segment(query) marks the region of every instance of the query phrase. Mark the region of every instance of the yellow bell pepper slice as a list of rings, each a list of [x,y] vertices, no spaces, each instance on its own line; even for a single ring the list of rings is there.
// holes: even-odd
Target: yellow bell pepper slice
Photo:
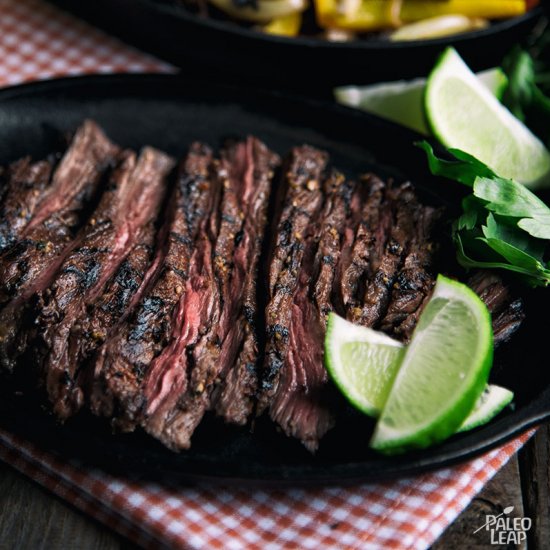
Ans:
[[[401,14],[401,19],[405,22],[411,22],[440,15],[458,14],[465,15],[471,18],[478,18],[493,19],[506,18],[523,15],[527,9],[525,0],[453,0],[441,1],[419,0],[404,0],[402,5]]]
[[[295,12],[290,14],[273,20],[262,28],[263,31],[269,34],[291,37],[298,36],[302,22],[302,12]]]
[[[392,26],[392,20],[389,0],[362,0],[357,10],[353,15],[345,12],[340,0],[315,0],[315,4],[316,16],[319,26],[324,28],[336,27],[344,29],[357,30],[374,30]]]
[[[489,19],[513,17],[524,14],[526,10],[526,0],[520,0],[381,0],[361,0],[357,9],[352,15],[343,8],[342,0],[315,0],[316,15],[318,23],[321,27],[332,27],[360,31],[371,31],[397,27],[401,24],[413,22],[440,15],[459,14],[474,18],[484,18]]]

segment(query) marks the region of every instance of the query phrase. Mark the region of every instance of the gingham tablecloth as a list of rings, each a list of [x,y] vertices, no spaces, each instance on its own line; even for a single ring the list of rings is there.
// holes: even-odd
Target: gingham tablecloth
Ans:
[[[350,488],[333,487],[317,489],[265,490],[240,490],[224,487],[176,488],[115,477],[50,454],[11,434],[0,430],[0,458],[81,510],[145,548],[206,548],[275,550],[283,548],[422,549],[429,547],[488,481],[530,437],[531,432],[492,452],[465,464],[412,478]],[[111,38],[40,0],[0,0],[0,87],[32,80],[87,73],[173,71],[171,66]]]

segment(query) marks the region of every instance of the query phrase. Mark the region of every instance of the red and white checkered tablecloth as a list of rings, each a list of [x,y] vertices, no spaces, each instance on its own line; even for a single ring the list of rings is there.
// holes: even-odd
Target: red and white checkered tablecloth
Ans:
[[[348,488],[336,487],[313,489],[267,490],[249,490],[224,487],[185,488],[139,482],[113,476],[52,455],[9,433],[0,430],[0,458],[81,510],[145,548],[175,548],[198,549],[206,548],[275,550],[284,548],[421,549],[429,547],[488,481],[509,459],[534,432],[528,433],[501,448],[465,464],[412,478]],[[0,0],[0,87],[27,81],[87,73],[173,71],[171,66],[132,48],[76,19],[41,0]]]

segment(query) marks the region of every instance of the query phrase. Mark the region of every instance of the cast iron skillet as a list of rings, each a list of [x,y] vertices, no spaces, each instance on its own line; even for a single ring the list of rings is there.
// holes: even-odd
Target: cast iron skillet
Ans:
[[[62,427],[40,409],[35,398],[28,391],[29,381],[9,378],[0,381],[0,426],[16,431],[46,447],[93,464],[154,477],[162,474],[174,479],[303,484],[344,483],[391,478],[453,464],[493,448],[550,416],[550,370],[547,364],[550,292],[525,292],[527,320],[517,335],[498,352],[491,380],[514,390],[516,410],[508,410],[485,427],[452,438],[443,444],[424,451],[390,458],[369,451],[367,445],[374,424],[367,418],[345,407],[338,420],[338,426],[324,438],[317,456],[311,456],[299,443],[276,432],[271,423],[260,418],[251,434],[250,428],[230,428],[209,417],[196,432],[191,451],[174,454],[143,434],[111,435],[106,422],[84,416],[75,418]],[[426,203],[449,206],[451,214],[460,197],[461,187],[429,177],[423,153],[412,145],[417,134],[363,113],[314,101],[305,101],[282,95],[253,93],[236,88],[205,86],[169,76],[95,76],[31,84],[0,91],[0,164],[30,153],[37,158],[57,148],[59,133],[73,130],[86,116],[97,120],[117,143],[136,148],[148,143],[180,157],[192,140],[203,139],[216,147],[224,137],[254,133],[281,154],[292,146],[305,142],[329,151],[336,166],[354,175],[370,170],[401,181],[410,176]]]
[[[543,12],[542,7],[535,8],[524,16],[497,22],[486,29],[449,38],[415,42],[397,43],[376,39],[343,43],[336,43],[309,37],[290,38],[271,36],[246,28],[233,22],[200,17],[167,0],[95,0],[89,3],[78,0],[51,0],[131,43],[166,59],[182,69],[189,77],[196,71],[217,81],[246,82],[247,86],[272,87],[307,91],[309,97],[314,93],[329,93],[334,85],[355,84],[427,75],[439,53],[449,44],[455,45],[473,69],[479,70],[500,64],[504,55],[533,29]]]

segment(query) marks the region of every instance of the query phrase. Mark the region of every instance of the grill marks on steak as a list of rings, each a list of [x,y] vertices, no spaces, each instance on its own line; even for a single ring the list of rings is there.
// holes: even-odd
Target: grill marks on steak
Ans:
[[[22,232],[20,240],[0,256],[0,315],[0,360],[3,366],[12,369],[21,350],[13,347],[26,304],[32,295],[48,286],[64,258],[76,245],[74,238],[76,231],[86,217],[86,209],[99,187],[104,173],[114,163],[119,148],[112,144],[94,123],[87,121],[77,131],[68,149],[56,170],[47,191],[33,217]]]
[[[258,312],[257,282],[261,255],[267,224],[268,206],[274,173],[280,162],[279,158],[257,139],[249,138],[247,144],[247,152],[252,160],[253,185],[247,189],[242,199],[244,214],[243,227],[238,235],[238,243],[234,258],[235,270],[231,283],[230,294],[236,302],[232,306],[233,319],[227,314],[224,319],[229,323],[227,334],[223,340],[221,352],[222,379],[215,389],[212,398],[212,407],[226,422],[241,425],[245,424],[253,410],[259,381],[256,366],[259,354],[258,333]]]
[[[525,317],[523,306],[523,301],[514,297],[509,286],[505,285],[501,278],[493,272],[483,270],[479,270],[471,276],[467,283],[480,297],[491,313],[492,317],[494,344],[497,346],[509,339],[513,334],[519,328]]]
[[[5,189],[2,195],[0,210],[0,253],[11,245],[21,236],[22,232],[31,219],[41,200],[45,190],[50,180],[52,169],[52,163],[45,161],[40,161],[33,164],[28,157],[13,163],[7,171]]]
[[[381,330],[391,334],[400,340],[409,341],[424,304],[428,300],[435,283],[435,276],[433,269],[437,247],[433,240],[433,231],[442,214],[441,210],[419,204],[415,196],[409,198],[409,203],[413,224],[411,241],[402,266],[398,273],[393,285],[390,302],[385,316],[380,326]]]
[[[197,234],[184,287],[172,317],[172,331],[166,347],[162,351],[152,362],[142,382],[143,406],[139,420],[145,429],[173,449],[181,448],[166,422],[169,411],[186,390],[189,382],[189,372],[193,365],[192,350],[206,334],[213,330],[219,320],[222,298],[220,294],[215,263],[224,268],[229,269],[224,263],[227,258],[215,257],[216,235],[222,233],[227,237],[238,222],[238,212],[220,211],[219,204],[221,193],[233,193],[235,181],[223,160],[216,163],[212,179],[211,202]],[[231,247],[231,243],[223,242],[226,246]]]
[[[93,122],[86,122],[78,129],[70,146],[53,175],[53,181],[31,220],[22,232],[22,239],[2,255],[0,267],[0,305],[4,304],[17,294],[16,300],[20,303],[24,302],[35,290],[34,286],[39,286],[39,279],[46,279],[60,263],[50,262],[52,258],[58,258],[63,250],[70,248],[74,233],[85,217],[85,208],[97,190],[102,176],[107,168],[114,162],[118,150]]]
[[[123,160],[111,176],[97,208],[76,238],[77,245],[63,262],[56,277],[47,290],[39,294],[39,315],[35,323],[38,327],[39,338],[46,355],[43,365],[48,395],[59,418],[67,418],[71,413],[71,401],[79,408],[83,399],[82,391],[74,385],[74,378],[79,362],[69,362],[69,336],[73,325],[77,319],[86,313],[86,307],[94,303],[127,254],[139,239],[143,229],[156,220],[165,195],[165,180],[173,166],[173,161],[164,154],[151,148],[145,148],[136,161],[135,154],[129,152],[123,155]]]
[[[187,379],[182,376],[178,384],[170,384],[170,391],[162,395],[157,391],[148,400],[147,418],[144,423],[146,430],[172,448],[189,448],[192,434],[205,413],[211,406],[211,396],[215,381],[224,381],[228,371],[239,368],[237,358],[246,336],[252,340],[247,349],[248,355],[243,359],[255,365],[257,352],[253,322],[257,263],[265,226],[270,184],[279,158],[254,137],[245,142],[236,144],[222,152],[220,173],[223,185],[220,207],[220,222],[213,252],[213,271],[216,287],[209,289],[201,284],[205,290],[200,297],[202,318],[194,331],[185,331],[186,339],[178,338],[180,345],[185,341],[187,348],[186,369],[182,368],[184,362],[180,360],[178,367],[188,372]],[[172,377],[174,365],[164,364],[163,376]],[[247,416],[251,406],[245,400],[239,414]],[[249,302],[248,320],[242,306],[247,298]],[[190,316],[187,304],[184,317]]]
[[[414,225],[410,201],[414,200],[414,195],[408,183],[397,188],[387,187],[383,204],[381,218],[374,231],[375,243],[369,248],[369,270],[372,274],[368,278],[363,296],[359,301],[361,305],[351,309],[350,320],[368,327],[377,327],[386,312],[391,295],[391,290],[408,248],[410,238]],[[383,252],[379,254],[383,244]]]
[[[175,187],[170,200],[170,213],[162,230],[154,260],[145,277],[144,285],[146,289],[135,304],[135,310],[127,320],[101,348],[94,366],[94,379],[91,400],[92,411],[100,414],[113,415],[116,406],[121,415],[117,423],[124,429],[133,429],[144,404],[143,395],[140,391],[143,380],[155,359],[172,339],[180,300],[184,294],[191,269],[199,268],[192,260],[194,242],[199,234],[205,235],[206,222],[218,195],[217,183],[211,176],[212,151],[201,143],[194,143],[180,169]]]
[[[311,452],[317,448],[319,440],[334,423],[330,405],[330,387],[322,356],[327,312],[334,310],[351,320],[377,329],[383,321],[400,324],[404,319],[395,317],[400,302],[409,302],[418,306],[433,284],[430,268],[433,257],[432,251],[421,254],[422,240],[426,245],[437,213],[419,204],[409,183],[394,187],[371,175],[366,176],[357,184],[346,181],[335,173],[325,183],[325,201],[322,211],[311,225],[303,243],[298,283],[290,292],[290,323],[282,324],[280,343],[268,343],[268,350],[278,347],[283,352],[276,358],[282,361],[273,386],[268,362],[264,378],[274,389],[270,395],[266,389],[260,397],[260,410],[267,405],[272,419],[277,422],[286,434],[298,438]],[[271,302],[266,313],[285,309]],[[414,287],[416,293],[414,297],[409,294]],[[395,283],[400,280],[404,288]],[[413,285],[423,283],[418,289]]]
[[[385,186],[384,182],[375,176],[370,175],[362,178],[354,192],[350,204],[351,214],[344,226],[340,260],[336,269],[336,278],[333,299],[338,313],[349,319],[360,304],[359,298],[364,292],[366,282],[371,276],[382,252],[385,241],[385,235],[389,219],[387,215],[387,208],[383,205]]]
[[[351,212],[351,193],[355,187],[340,174],[334,171],[324,183],[326,200],[323,210],[313,227],[312,234],[306,239],[304,254],[297,287],[292,300],[288,344],[284,358],[284,365],[280,370],[277,388],[270,403],[269,410],[270,417],[280,426],[287,435],[298,438],[311,452],[316,450],[320,439],[334,424],[335,420],[330,405],[330,390],[327,373],[323,364],[323,344],[327,315],[333,309],[331,298],[340,253],[342,236],[340,231]]]
[[[279,158],[254,137],[224,148],[217,162],[207,146],[195,142],[179,168],[173,190],[164,200],[171,159],[147,147],[137,161],[135,153],[121,152],[89,121],[82,126],[52,176],[52,163],[23,160],[0,172],[0,308],[0,361],[11,368],[22,351],[41,368],[55,413],[63,420],[87,403],[94,413],[113,417],[114,424],[125,431],[140,426],[173,450],[188,448],[195,428],[209,409],[230,423],[245,424],[255,407],[258,414],[266,410],[286,435],[297,438],[312,452],[334,423],[334,395],[322,359],[327,314],[333,310],[350,320],[382,330],[407,343],[433,288],[437,248],[431,240],[441,212],[420,204],[409,184],[395,186],[369,174],[356,183],[327,168],[328,154],[308,146],[295,148],[287,160],[275,205],[267,270],[266,342],[263,357],[259,350],[259,264],[265,248],[269,195]],[[478,272],[468,282],[492,311],[495,344],[508,339],[524,320],[523,305],[494,273]],[[92,216],[87,212],[100,187],[104,187]],[[165,201],[167,215],[157,219]]]
[[[304,257],[305,245],[314,235],[314,223],[322,207],[323,197],[321,178],[328,161],[328,154],[308,146],[293,148],[284,173],[281,189],[285,194],[281,199],[280,211],[274,236],[268,278],[268,290],[269,302],[266,308],[266,337],[265,360],[257,411],[261,412],[269,406],[278,389],[280,376],[288,350],[294,298]]]
[[[154,258],[154,247],[157,230],[156,224],[152,222],[143,227],[139,241],[130,251],[119,267],[112,279],[107,284],[104,292],[92,305],[88,304],[86,314],[79,318],[71,328],[67,350],[68,362],[76,373],[74,385],[72,392],[77,399],[70,399],[70,405],[72,412],[76,412],[83,403],[81,397],[89,393],[93,383],[93,354],[108,338],[117,325],[124,320],[131,310],[131,304],[143,290],[146,273]]]

